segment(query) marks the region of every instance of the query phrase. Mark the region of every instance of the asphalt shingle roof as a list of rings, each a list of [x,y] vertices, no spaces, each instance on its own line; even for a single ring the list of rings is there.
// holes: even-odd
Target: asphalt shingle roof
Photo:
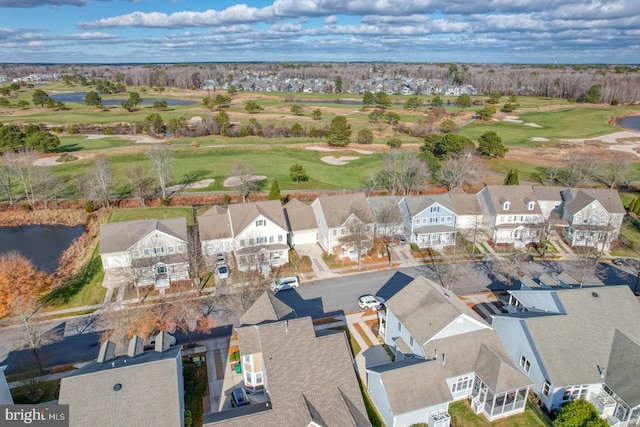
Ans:
[[[283,209],[279,200],[271,200],[269,201],[264,201],[229,205],[228,209],[232,227],[233,235],[237,236],[258,217],[261,215],[274,223],[283,229],[287,231],[287,225]]]
[[[366,198],[364,193],[348,193],[350,194],[328,195],[324,194],[319,196],[317,200],[321,208],[329,228],[336,228],[342,226],[352,214],[356,215],[360,220],[366,224],[371,224],[375,222]]]
[[[284,205],[284,210],[289,226],[289,231],[296,231],[316,229],[318,228],[317,222],[312,207],[294,198]]]
[[[100,234],[99,253],[103,254],[126,251],[143,238],[155,230],[162,232],[186,242],[188,239],[186,218],[174,218],[172,219],[159,220],[155,219],[141,220],[102,224],[100,227]]]

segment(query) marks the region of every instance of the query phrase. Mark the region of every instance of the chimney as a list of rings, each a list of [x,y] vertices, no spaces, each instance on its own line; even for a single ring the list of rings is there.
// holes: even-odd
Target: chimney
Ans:
[[[162,352],[169,349],[170,347],[170,336],[168,332],[162,332],[159,333],[156,337],[155,346],[155,351],[158,352]]]
[[[135,335],[129,342],[128,350],[127,355],[130,357],[134,357],[143,353],[144,351],[144,343],[141,337]]]
[[[112,341],[107,340],[100,346],[99,354],[97,359],[97,363],[103,363],[111,360],[116,358],[115,357],[116,344]]]
[[[434,358],[435,359],[437,360],[438,356],[437,348],[436,350],[435,348],[434,353],[435,353]]]
[[[442,364],[445,365],[446,365],[446,354],[443,353],[442,356]]]
[[[289,333],[288,332],[288,320],[285,320],[285,332]]]

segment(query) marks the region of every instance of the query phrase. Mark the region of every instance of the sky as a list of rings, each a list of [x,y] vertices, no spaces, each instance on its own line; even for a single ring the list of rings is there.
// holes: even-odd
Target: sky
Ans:
[[[505,63],[589,63],[640,64],[640,0],[266,0],[239,2],[230,0],[0,0],[0,63],[158,63],[181,62],[324,61],[346,62],[355,61]]]

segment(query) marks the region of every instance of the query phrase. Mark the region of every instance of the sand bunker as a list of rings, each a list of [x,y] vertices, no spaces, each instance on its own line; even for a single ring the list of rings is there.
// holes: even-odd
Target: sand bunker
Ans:
[[[239,186],[242,182],[241,178],[237,176],[233,176],[228,178],[222,183],[226,187],[235,187]],[[251,181],[260,181],[265,179],[268,177],[264,176],[253,175],[249,177],[250,182]]]
[[[161,143],[165,141],[164,139],[159,139],[144,135],[115,135],[93,134],[85,135],[85,139],[89,140],[93,140],[107,138],[113,138],[113,137],[131,140],[137,143]]]
[[[215,181],[213,180],[215,179],[205,179],[187,185],[183,188],[186,189],[197,189],[204,188],[208,186]],[[170,191],[176,191],[180,190],[181,185],[176,185],[174,186],[168,187],[169,192]]]
[[[541,128],[544,127],[535,123],[524,123],[525,127],[526,126],[537,128]]]
[[[540,142],[545,142],[550,140],[548,138],[540,137],[530,137],[531,141]]]
[[[322,161],[329,164],[334,165],[345,165],[349,163],[351,161],[359,159],[359,157],[348,156],[344,156],[337,158],[333,156],[326,156],[321,158]]]
[[[308,146],[304,149],[315,151],[327,152],[344,151],[352,151],[357,153],[366,155],[373,154],[373,151],[368,150],[356,149],[346,149],[348,150],[340,149],[336,149],[327,147],[315,146]]]
[[[62,156],[50,156],[48,157],[42,157],[35,160],[34,163],[35,166],[54,166],[63,164],[62,162],[58,162],[58,159]],[[77,159],[74,160],[73,161],[81,160],[83,157],[76,154],[70,154]]]

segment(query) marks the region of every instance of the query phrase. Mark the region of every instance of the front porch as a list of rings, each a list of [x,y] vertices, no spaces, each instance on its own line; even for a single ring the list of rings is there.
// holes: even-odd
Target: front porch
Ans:
[[[271,269],[269,267],[281,267],[289,262],[288,254],[289,250],[289,246],[285,244],[273,244],[269,245],[250,247],[246,247],[239,250],[235,251],[235,256],[238,270],[242,271]]]

